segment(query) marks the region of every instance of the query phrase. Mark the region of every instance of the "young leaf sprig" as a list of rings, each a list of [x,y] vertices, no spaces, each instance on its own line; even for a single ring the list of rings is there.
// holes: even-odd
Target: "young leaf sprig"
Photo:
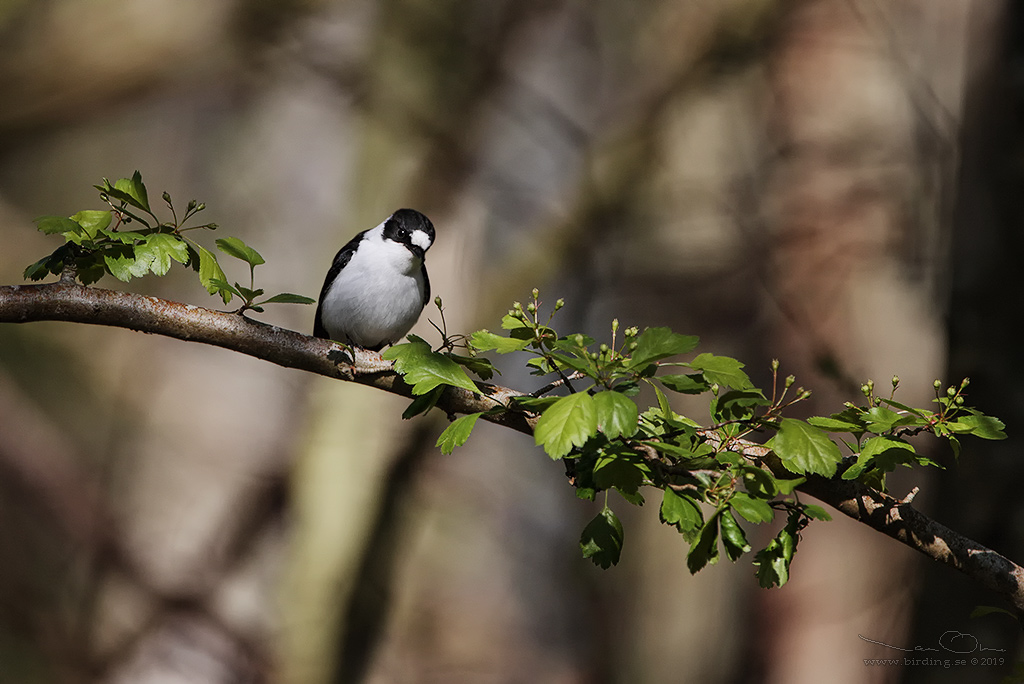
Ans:
[[[72,275],[84,285],[95,283],[106,274],[125,282],[152,273],[161,277],[169,271],[172,261],[190,267],[198,273],[200,282],[210,294],[218,294],[226,305],[236,296],[243,301],[238,313],[248,310],[262,312],[264,304],[275,303],[312,304],[315,300],[301,295],[282,293],[260,300],[265,291],[254,287],[254,268],[265,262],[261,255],[238,238],[229,237],[216,240],[217,248],[222,252],[247,263],[250,270],[249,287],[229,283],[216,255],[185,233],[189,231],[218,229],[215,223],[187,225],[206,205],[195,200],[188,201],[184,214],[179,218],[170,194],[164,191],[161,196],[171,215],[170,220],[161,220],[151,207],[147,190],[139,171],[130,178],[122,178],[113,183],[105,178],[95,187],[109,210],[83,210],[69,217],[43,216],[36,220],[39,230],[47,234],[60,234],[66,242],[52,253],[27,267],[24,273],[25,279],[40,280],[50,274],[65,276]]]

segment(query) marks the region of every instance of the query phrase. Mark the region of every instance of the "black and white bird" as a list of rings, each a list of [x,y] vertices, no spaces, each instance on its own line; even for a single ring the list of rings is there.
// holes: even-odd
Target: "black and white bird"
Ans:
[[[420,212],[410,209],[399,209],[379,225],[356,235],[337,254],[327,274],[320,296],[314,324],[314,336],[354,345],[371,350],[378,350],[403,338],[416,322],[430,297],[430,287],[424,260],[425,254],[434,241],[435,231],[431,221]]]

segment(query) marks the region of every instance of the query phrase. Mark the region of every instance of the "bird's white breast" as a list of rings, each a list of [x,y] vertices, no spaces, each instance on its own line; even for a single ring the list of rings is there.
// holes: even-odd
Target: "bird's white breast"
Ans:
[[[422,261],[405,246],[382,238],[382,227],[378,226],[366,234],[348,263],[341,271],[325,295],[323,303],[322,322],[332,339],[348,340],[363,347],[395,342],[402,338],[416,322],[423,307],[424,285],[422,274]]]

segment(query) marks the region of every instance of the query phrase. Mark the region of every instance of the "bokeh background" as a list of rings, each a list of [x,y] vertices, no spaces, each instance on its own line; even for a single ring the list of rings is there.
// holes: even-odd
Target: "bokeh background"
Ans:
[[[896,477],[894,494],[921,485],[917,503],[937,519],[1021,562],[1024,557],[1020,297],[1024,7],[997,0],[0,0],[0,283],[19,283],[22,269],[57,245],[33,229],[33,217],[102,207],[91,184],[141,170],[154,198],[167,189],[180,205],[197,197],[221,234],[241,237],[266,256],[257,285],[316,296],[335,249],[400,206],[414,206],[433,218],[439,235],[427,261],[452,333],[496,326],[504,310],[537,286],[546,302],[566,298],[558,326],[606,339],[610,319],[701,335],[704,350],[740,357],[761,383],[773,357],[816,394],[808,411],[834,411],[869,377],[883,387],[898,373],[903,402],[927,404],[933,379],[972,378],[971,401],[1008,422],[1009,442],[966,445],[960,463],[936,450],[947,470]],[[605,572],[579,557],[578,534],[594,509],[575,498],[562,473],[528,438],[484,425],[451,457],[433,448],[443,417],[400,421],[403,400],[199,345],[81,324],[0,325],[0,682],[284,683],[996,682],[1009,673],[1021,650],[1020,628],[1003,614],[971,619],[972,608],[999,601],[956,574],[847,519],[807,529],[788,586],[758,590],[749,557],[689,576],[683,542],[650,505],[636,510],[612,500],[627,529],[623,561]],[[1002,667],[866,666],[865,658],[904,658],[893,648],[935,647],[950,629],[968,634],[1008,663]],[[162,278],[102,283],[217,308],[189,271]],[[314,310],[291,305],[270,307],[262,319],[305,332]],[[530,390],[537,381],[509,364],[501,381]],[[425,319],[441,320],[430,308],[416,331],[436,340]],[[679,405],[701,420],[706,407]]]

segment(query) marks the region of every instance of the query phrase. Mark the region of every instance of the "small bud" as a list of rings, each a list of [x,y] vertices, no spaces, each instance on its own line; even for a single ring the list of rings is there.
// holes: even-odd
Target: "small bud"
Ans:
[[[535,287],[532,291],[532,295],[535,300],[539,298],[539,289]]]
[[[565,304],[564,299],[559,298],[555,303],[554,308],[555,312],[556,311],[562,308]]]
[[[197,201],[193,199],[188,202],[187,209],[189,211],[196,209],[197,205]]]
[[[200,203],[194,207],[196,212],[203,211],[206,207],[205,208],[205,203]]]
[[[532,314],[536,312],[536,306],[533,302],[529,302],[527,306],[527,311]]]
[[[162,198],[166,203],[170,205],[172,201],[171,199],[171,195],[166,191],[165,190],[162,194]]]
[[[513,307],[514,312],[522,312],[523,310],[522,304],[518,301],[514,302]]]
[[[634,337],[638,335],[639,331],[638,327],[632,326],[625,330],[626,337]]]
[[[848,401],[847,401],[842,405],[846,408],[851,409],[855,409],[856,407],[852,402]]]
[[[870,396],[871,393],[871,389],[868,384],[863,384],[860,389],[861,393],[866,396]]]
[[[947,388],[946,392],[947,396],[952,397],[956,395],[956,389],[951,386]]]
[[[933,384],[934,389],[936,390],[940,390],[941,388],[941,381],[937,379],[936,379]]]
[[[896,388],[899,384],[900,381],[898,376],[894,375],[891,380],[893,388]]]
[[[964,404],[964,398],[960,396],[958,396],[954,399],[954,403],[958,406],[963,406]]]
[[[961,389],[965,388],[969,385],[970,381],[971,380],[967,377],[966,377],[962,380],[961,385],[960,384]]]
[[[616,318],[612,320],[611,327],[613,334],[617,332],[619,328],[619,320]]]
[[[609,350],[608,344],[602,343],[599,348],[601,353],[607,353]]]
[[[785,388],[788,389],[795,383],[796,379],[794,375],[789,375],[785,380]]]
[[[581,347],[583,346],[585,341],[583,335],[578,333],[574,336],[574,341],[576,345]]]
[[[434,301],[435,306],[439,309],[443,308],[442,307],[442,300],[440,296],[435,296]]]
[[[639,347],[638,343],[634,341],[629,344],[628,347],[630,351],[634,351]]]
[[[773,373],[778,371],[780,367],[780,363],[778,359],[773,359],[771,362],[771,369]]]

